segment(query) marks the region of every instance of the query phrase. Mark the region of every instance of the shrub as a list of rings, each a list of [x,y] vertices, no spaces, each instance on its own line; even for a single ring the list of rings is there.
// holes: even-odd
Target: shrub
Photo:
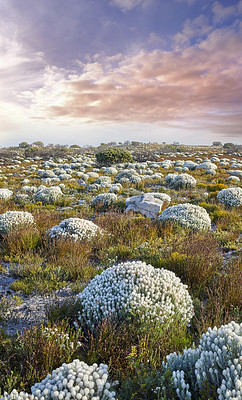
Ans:
[[[179,399],[196,399],[203,395],[203,398],[217,399],[221,400],[241,398],[242,392],[242,370],[241,366],[242,358],[242,325],[232,322],[219,328],[210,329],[203,335],[198,347],[193,349],[184,350],[183,354],[179,354],[173,353],[167,356],[167,362],[164,366],[164,368],[172,371],[174,385]]]
[[[174,222],[182,226],[190,228],[196,230],[206,230],[210,229],[211,225],[211,221],[209,216],[206,210],[199,206],[193,205],[188,203],[184,203],[169,207],[163,211],[159,218],[160,221],[169,221]]]
[[[13,196],[13,192],[11,190],[2,188],[0,190],[0,200],[8,200]]]
[[[69,238],[75,240],[82,240],[87,239],[95,235],[99,232],[101,232],[100,228],[92,222],[84,219],[78,218],[69,218],[69,219],[62,220],[60,224],[53,227],[47,231],[47,235],[52,238]]]
[[[43,185],[39,187],[38,187],[36,192],[34,195],[34,200],[38,202],[41,202],[45,204],[49,204],[54,203],[61,198],[63,194],[60,187],[56,186],[52,187],[46,187]]]
[[[9,400],[11,399],[22,400],[27,398],[32,399],[43,399],[47,400],[56,399],[62,400],[64,398],[89,399],[91,395],[92,400],[102,400],[106,399],[115,400],[115,392],[108,390],[112,387],[108,380],[108,366],[104,364],[97,365],[96,363],[90,366],[77,359],[68,364],[65,363],[60,367],[55,370],[39,383],[35,383],[31,388],[32,395],[22,392],[18,393],[15,389],[9,394],[5,392],[1,399],[2,400]]]
[[[120,148],[111,148],[99,152],[96,154],[96,158],[97,162],[101,165],[105,165],[109,166],[115,163],[131,162],[132,160],[131,154],[127,151]]]
[[[210,192],[218,191],[224,189],[228,188],[228,186],[223,184],[208,184],[207,186],[207,190]]]
[[[112,266],[95,277],[83,291],[77,296],[82,306],[82,311],[79,319],[81,323],[85,322],[90,326],[96,325],[105,318],[111,318],[118,319],[128,313],[136,314],[139,319],[157,319],[163,321],[173,320],[175,314],[179,314],[180,319],[184,322],[188,323],[193,315],[193,308],[192,301],[186,287],[173,272],[163,269],[156,269],[152,266],[138,261],[131,262],[127,262]]]
[[[16,228],[26,226],[31,226],[35,225],[34,218],[31,213],[26,212],[22,211],[8,211],[5,213],[0,215],[0,234],[6,234]]]
[[[240,207],[238,206],[242,205],[242,188],[238,187],[236,188],[234,188],[222,189],[217,195],[218,200],[222,203],[229,207]]]
[[[191,175],[184,173],[186,174],[181,174],[177,175],[170,181],[169,185],[170,187],[176,189],[174,190],[185,189],[190,189],[195,188],[197,180],[192,176]]]
[[[114,193],[102,193],[100,194],[99,194],[94,198],[92,202],[93,206],[102,206],[107,207],[116,202],[117,202],[117,195]]]

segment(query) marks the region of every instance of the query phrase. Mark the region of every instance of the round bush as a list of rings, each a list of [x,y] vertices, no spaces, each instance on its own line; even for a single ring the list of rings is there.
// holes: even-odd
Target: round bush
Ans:
[[[99,194],[93,199],[92,204],[95,206],[101,205],[106,206],[108,206],[115,203],[117,200],[117,195],[114,193],[102,193],[104,194]]]
[[[31,213],[26,212],[22,211],[8,211],[5,213],[0,215],[0,234],[5,234],[19,227],[24,226],[31,226],[35,225],[34,218]]]
[[[242,324],[232,322],[219,328],[210,329],[204,334],[203,334],[198,347],[193,349],[184,350],[183,354],[179,354],[173,353],[167,356],[167,363],[163,365],[165,370],[172,370],[173,380],[179,399],[194,399],[201,398],[200,395],[205,388],[213,388],[217,393],[219,400],[234,399],[242,399],[242,393]]]
[[[195,178],[190,175],[185,173],[186,174],[181,174],[177,175],[170,181],[169,185],[170,187],[176,189],[174,190],[184,189],[188,189],[195,188],[197,182]]]
[[[3,188],[0,188],[0,200],[8,200],[13,196],[13,192],[11,190]]]
[[[38,187],[36,192],[34,196],[34,200],[37,201],[39,201],[45,204],[49,204],[54,203],[61,198],[63,194],[60,187],[56,186],[52,187],[45,187],[44,185],[39,187]]]
[[[106,399],[115,400],[115,392],[110,390],[113,384],[108,381],[108,366],[104,364],[94,364],[90,366],[77,359],[68,364],[65,363],[60,367],[55,370],[39,383],[34,384],[31,388],[32,395],[22,392],[18,393],[15,389],[9,394],[5,392],[3,396],[0,397],[0,400],[22,400],[26,399],[35,400],[50,400],[54,399],[59,400],[69,399],[86,400],[104,400]]]
[[[47,231],[47,235],[52,238],[70,238],[76,240],[81,240],[88,239],[95,235],[99,232],[101,232],[100,228],[92,222],[84,219],[76,218],[69,218],[69,219],[62,220],[60,224],[53,227]]]
[[[196,230],[207,230],[211,228],[211,221],[209,215],[205,209],[199,206],[194,205],[187,203],[171,206],[164,210],[159,217],[159,220],[164,221],[171,221],[180,225],[186,227]]]
[[[141,182],[141,178],[140,176],[135,169],[131,168],[132,169],[125,169],[120,172],[115,178],[115,182],[118,182],[122,184],[127,183],[129,183],[136,184]]]
[[[222,189],[217,195],[218,200],[222,203],[229,207],[240,207],[238,206],[242,205],[242,188],[238,187],[236,188],[232,188]]]
[[[176,173],[168,173],[165,178],[166,183],[169,185],[170,185],[172,181],[173,181],[176,176],[178,176],[178,174]]]
[[[187,288],[173,272],[163,269],[157,269],[152,266],[140,261],[135,261],[131,262],[127,261],[113,266],[104,271],[93,279],[89,284],[77,297],[80,301],[82,309],[79,319],[81,323],[85,322],[91,327],[96,325],[105,318],[109,318],[118,319],[130,312],[136,314],[140,320],[149,318],[161,321],[166,321],[171,320],[177,316],[184,322],[188,323],[191,319],[193,315],[193,304]]]

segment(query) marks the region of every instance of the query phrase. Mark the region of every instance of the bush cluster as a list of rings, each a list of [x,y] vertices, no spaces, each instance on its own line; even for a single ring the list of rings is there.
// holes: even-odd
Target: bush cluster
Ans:
[[[113,164],[118,163],[132,162],[132,158],[131,154],[127,151],[123,149],[119,148],[110,148],[96,153],[96,159],[99,164],[109,166]]]

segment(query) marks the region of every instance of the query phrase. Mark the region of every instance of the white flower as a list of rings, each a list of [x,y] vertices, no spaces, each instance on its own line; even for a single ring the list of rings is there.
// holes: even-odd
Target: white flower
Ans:
[[[209,215],[205,209],[199,206],[193,205],[188,203],[184,203],[169,207],[163,211],[161,215],[159,216],[159,220],[164,221],[171,221],[179,224],[179,225],[194,229],[195,230],[206,230],[211,228],[211,221]]]
[[[81,301],[82,309],[82,313],[79,318],[80,322],[86,321],[91,326],[99,323],[103,318],[110,317],[117,318],[124,313],[131,311],[139,314],[140,318],[146,318],[173,319],[177,313],[184,322],[188,323],[193,315],[193,304],[187,288],[173,272],[163,269],[157,269],[140,261],[135,261],[131,262],[127,262],[114,265],[95,277],[89,284],[77,297]]]

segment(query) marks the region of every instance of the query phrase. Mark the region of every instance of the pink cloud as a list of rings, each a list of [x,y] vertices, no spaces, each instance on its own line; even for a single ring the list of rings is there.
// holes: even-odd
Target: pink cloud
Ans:
[[[66,123],[76,120],[98,123],[146,123],[174,125],[184,123],[192,127],[206,127],[215,132],[240,134],[241,130],[242,78],[242,45],[241,34],[229,29],[217,29],[209,34],[206,40],[201,40],[199,44],[185,47],[179,51],[166,51],[158,50],[150,52],[142,51],[132,57],[121,56],[110,58],[103,56],[96,57],[94,62],[89,62],[83,66],[80,74],[71,75],[67,78],[59,73],[58,79],[55,79],[55,74],[52,69],[52,79],[39,90],[32,93],[33,106],[31,114],[35,117],[57,119]]]

